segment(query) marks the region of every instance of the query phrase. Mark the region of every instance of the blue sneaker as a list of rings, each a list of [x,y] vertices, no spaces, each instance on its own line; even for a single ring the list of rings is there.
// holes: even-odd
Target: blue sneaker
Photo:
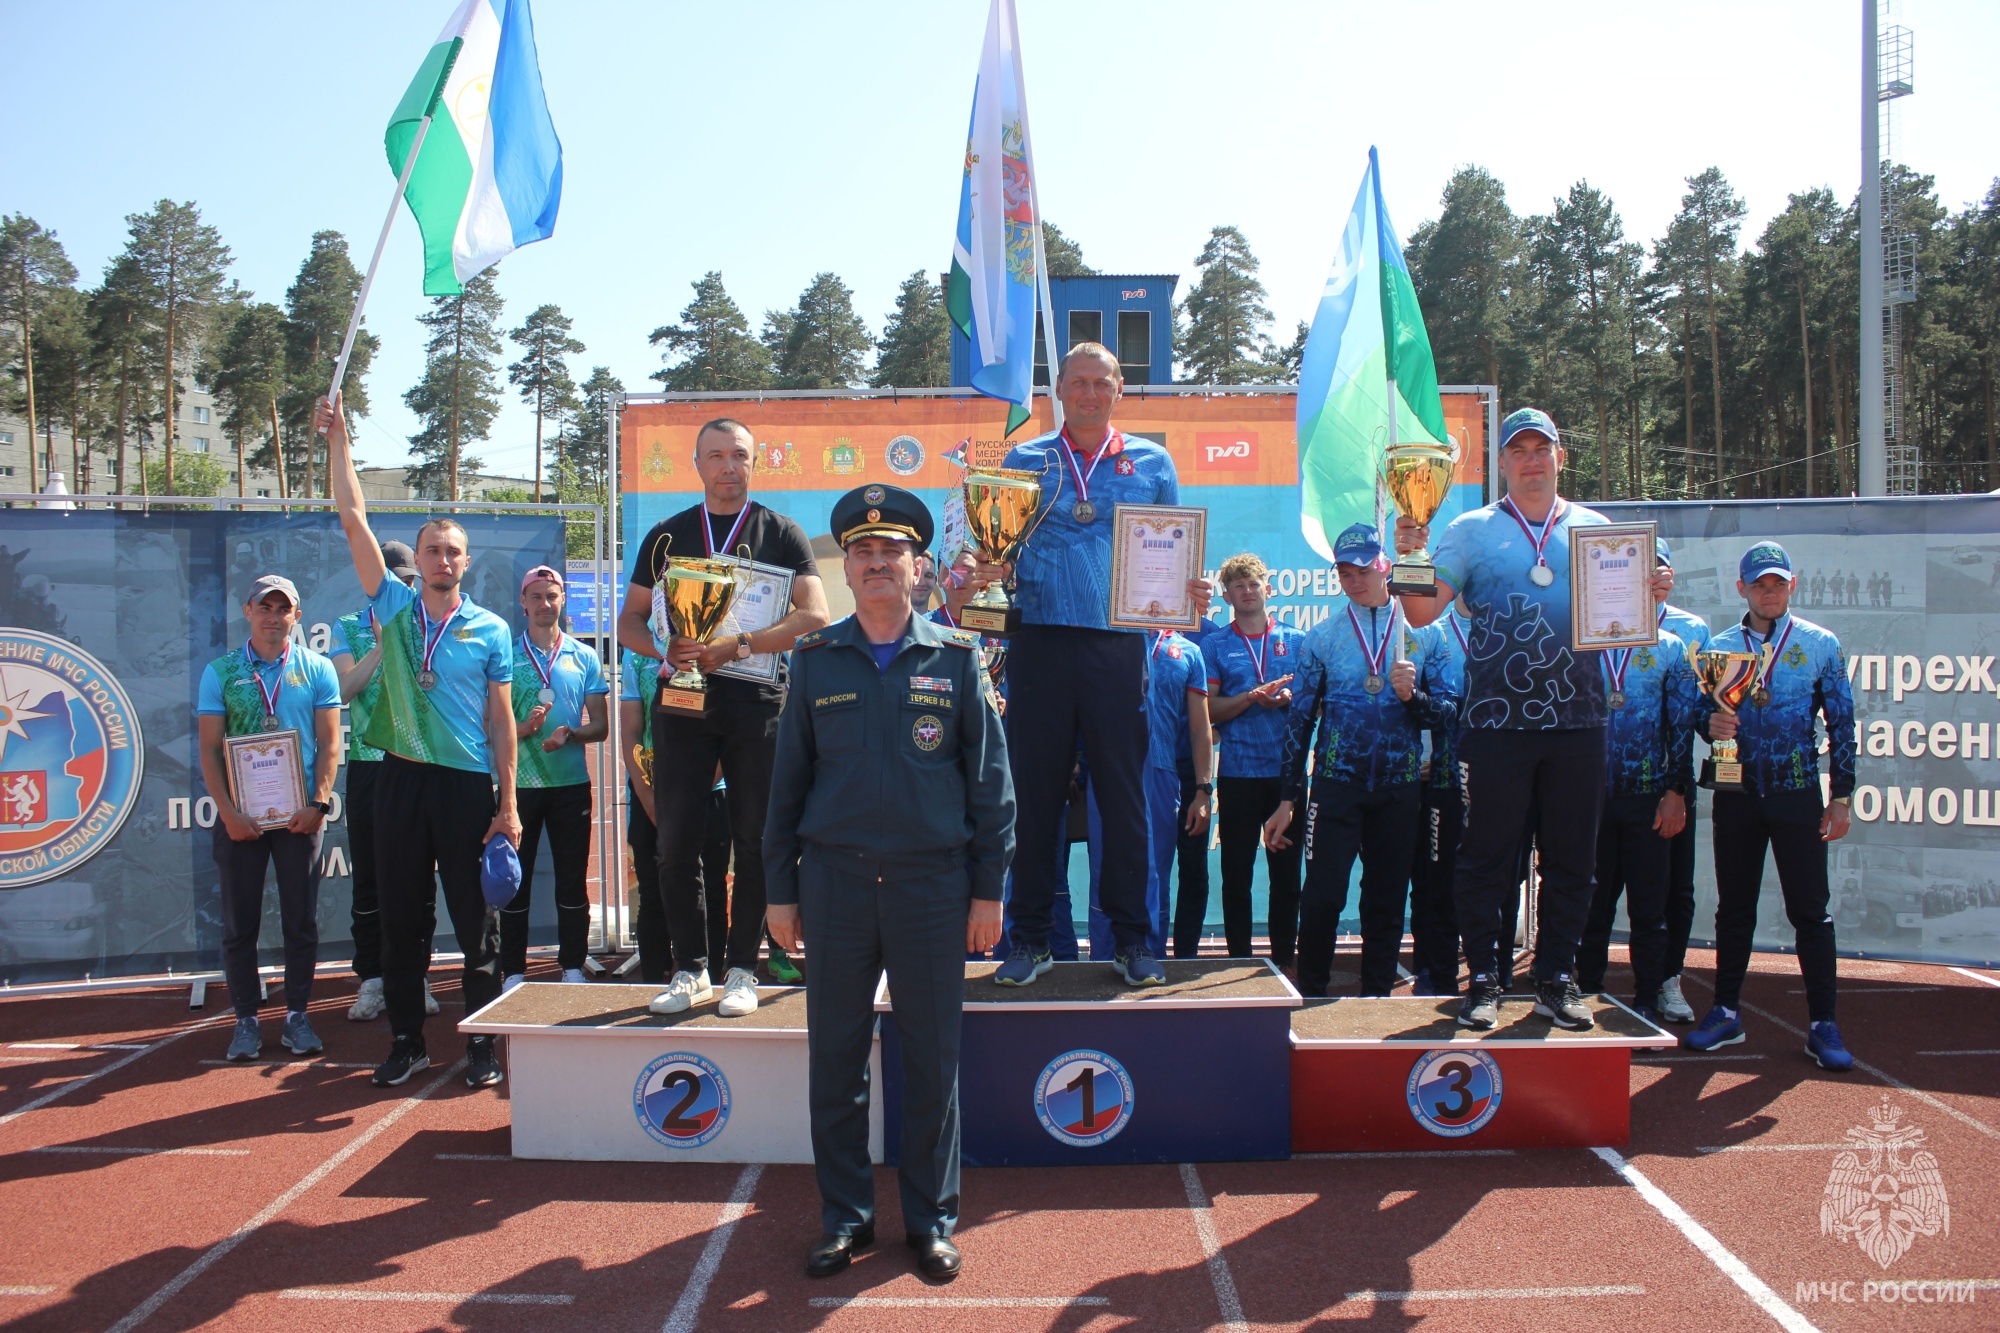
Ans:
[[[1720,1005],[1713,1005],[1695,1028],[1682,1038],[1683,1045],[1692,1050],[1706,1052],[1724,1046],[1742,1043],[1747,1038],[1738,1017]]]
[[[238,1063],[248,1062],[257,1059],[261,1052],[261,1037],[258,1019],[253,1015],[239,1015],[235,1022],[230,1043],[224,1057],[226,1061]]]
[[[1114,953],[1113,968],[1117,975],[1131,987],[1142,987],[1163,985],[1166,979],[1164,969],[1160,962],[1153,957],[1149,949],[1142,944],[1134,947],[1128,952]]]
[[[1011,986],[1027,986],[1052,969],[1054,961],[1050,952],[1045,948],[1038,952],[1032,952],[1025,948],[1016,947],[994,973],[993,978],[996,984]]]
[[[1854,1058],[1844,1045],[1836,1024],[1829,1021],[1811,1023],[1805,1049],[1824,1070],[1843,1072],[1853,1068]]]

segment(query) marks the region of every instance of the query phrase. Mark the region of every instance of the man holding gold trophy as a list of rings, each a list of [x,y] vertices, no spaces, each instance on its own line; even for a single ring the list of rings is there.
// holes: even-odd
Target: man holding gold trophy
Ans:
[[[704,490],[702,502],[656,524],[641,542],[618,620],[618,640],[627,651],[666,662],[653,713],[653,787],[659,876],[673,955],[672,979],[651,1007],[670,1014],[712,999],[711,967],[728,967],[719,1014],[737,1018],[757,1009],[755,970],[764,933],[765,885],[761,844],[785,685],[776,663],[801,635],[828,623],[826,601],[807,535],[797,522],[749,499],[756,443],[742,422],[718,418],[697,431],[694,462]],[[735,879],[726,959],[711,958],[701,868],[702,841],[718,762],[729,785]],[[765,605],[761,629],[720,632],[732,609],[738,611],[739,570],[745,565],[789,579],[789,605]],[[757,661],[773,663],[767,675],[746,670]]]

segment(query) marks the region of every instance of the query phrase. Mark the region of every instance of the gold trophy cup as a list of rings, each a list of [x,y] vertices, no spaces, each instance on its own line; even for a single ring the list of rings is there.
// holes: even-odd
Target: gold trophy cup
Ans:
[[[635,744],[632,748],[632,755],[644,784],[650,788],[653,784],[653,753],[650,746]]]
[[[1015,561],[1041,498],[1040,474],[1034,471],[998,468],[969,468],[963,481],[967,525],[977,545],[980,559],[990,564]],[[999,584],[992,584],[975,595],[958,617],[963,627],[1003,638],[1020,628],[1020,613]]]
[[[1383,482],[1401,513],[1421,527],[1429,525],[1449,493],[1458,453],[1456,445],[1412,442],[1392,444],[1386,449],[1382,465]],[[1391,593],[1430,597],[1436,597],[1436,569],[1422,546],[1398,558],[1391,569],[1388,588]]]
[[[732,568],[727,562],[698,557],[674,557],[669,560],[661,578],[667,615],[673,634],[706,644],[725,620],[738,588]],[[667,711],[695,717],[704,716],[708,697],[706,681],[700,672],[689,666],[660,682],[659,706]]]
[[[1756,654],[1716,651],[1698,651],[1690,648],[1689,660],[1700,685],[1722,710],[1733,714],[1754,685],[1760,660]],[[1710,758],[1704,761],[1699,786],[1719,791],[1741,791],[1745,789],[1742,779],[1743,765],[1739,757],[1737,741],[1733,737],[1712,742]]]

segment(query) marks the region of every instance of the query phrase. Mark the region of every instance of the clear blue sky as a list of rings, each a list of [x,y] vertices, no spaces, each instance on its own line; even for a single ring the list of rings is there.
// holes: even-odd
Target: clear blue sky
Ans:
[[[1239,225],[1259,256],[1280,334],[1312,309],[1372,142],[1380,146],[1390,211],[1403,234],[1430,215],[1453,167],[1478,162],[1505,182],[1517,211],[1538,211],[1580,177],[1611,194],[1631,235],[1650,242],[1677,208],[1684,177],[1718,164],[1750,205],[1749,240],[1794,191],[1825,184],[1847,199],[1859,184],[1860,0],[1368,4],[1277,0],[1017,0],[1045,211],[1106,271],[1187,273],[1212,224]],[[660,363],[645,335],[678,315],[694,278],[718,268],[755,328],[766,308],[789,306],[817,270],[840,273],[878,334],[902,277],[948,264],[964,133],[987,0],[830,4],[820,1],[542,0],[536,16],[549,102],[566,154],[566,192],[556,235],[500,265],[510,326],[545,300],[570,312],[589,351],[576,368],[608,363],[635,390]],[[386,118],[450,8],[449,0],[127,2],[1,3],[0,212],[24,211],[56,230],[90,281],[124,242],[124,217],[164,196],[197,202],[236,254],[233,275],[262,298],[280,300],[316,228],[341,229],[364,264],[394,184],[380,146]],[[1915,30],[1916,95],[1903,103],[1902,153],[1955,209],[1982,195],[2000,168],[1993,132],[2000,7],[1991,0],[1907,0],[1901,19]],[[404,214],[368,313],[385,346],[369,382],[376,406],[359,439],[367,462],[398,462],[415,423],[400,398],[419,373],[420,252]],[[482,456],[494,471],[529,467],[532,420],[512,401]]]

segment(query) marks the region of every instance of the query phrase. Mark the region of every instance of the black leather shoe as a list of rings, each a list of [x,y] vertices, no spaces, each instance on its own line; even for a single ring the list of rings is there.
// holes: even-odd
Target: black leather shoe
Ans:
[[[930,1235],[906,1234],[906,1244],[917,1254],[919,1270],[927,1277],[940,1281],[950,1281],[958,1276],[962,1266],[962,1255],[950,1238]]]
[[[845,1270],[850,1264],[855,1253],[872,1245],[875,1240],[874,1227],[870,1224],[855,1232],[846,1234],[826,1234],[809,1252],[805,1268],[806,1276],[815,1278],[831,1276]]]

